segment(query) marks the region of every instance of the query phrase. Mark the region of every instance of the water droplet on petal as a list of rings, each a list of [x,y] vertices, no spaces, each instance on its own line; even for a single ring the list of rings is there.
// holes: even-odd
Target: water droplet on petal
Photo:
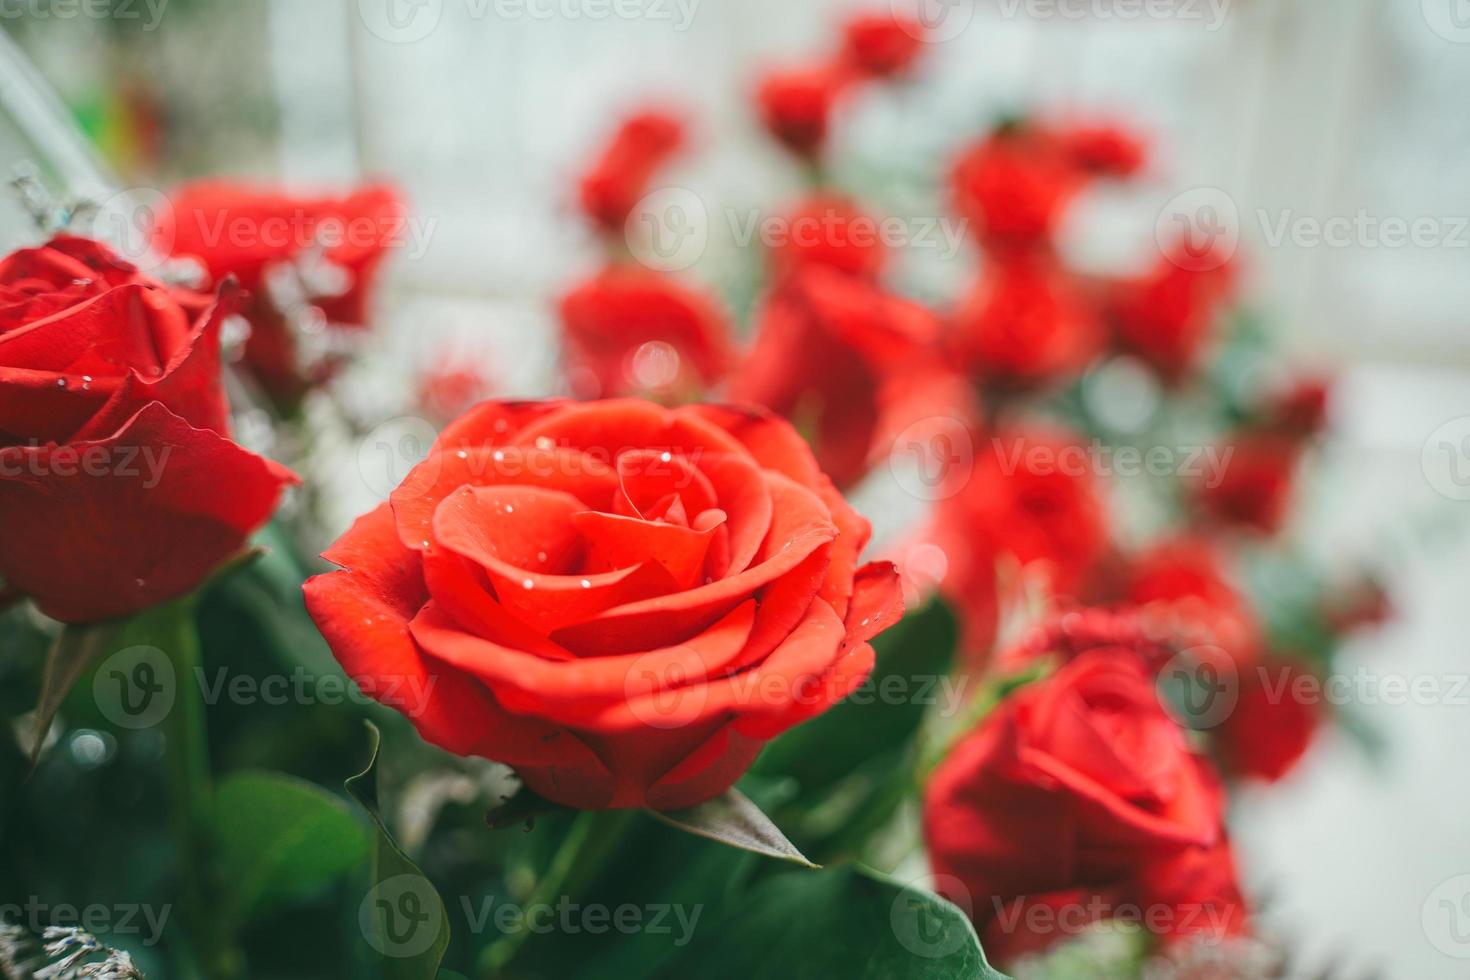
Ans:
[[[525,590],[530,590],[534,588],[534,583],[532,579],[528,578],[523,580],[522,585]]]
[[[468,458],[468,452],[462,449],[456,452],[456,456],[462,460]]]
[[[535,441],[535,445],[538,449],[549,450],[553,448],[555,444],[551,438],[546,436],[540,436]]]
[[[548,560],[548,554],[544,551],[540,551],[537,555],[538,561],[543,563]]]
[[[591,589],[591,583],[589,579],[583,578],[580,582],[582,588],[587,589]]]

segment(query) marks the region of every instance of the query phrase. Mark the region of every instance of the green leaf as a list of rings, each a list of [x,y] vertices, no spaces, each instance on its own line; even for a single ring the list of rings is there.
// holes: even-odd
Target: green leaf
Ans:
[[[121,628],[119,622],[91,625],[69,625],[62,629],[47,654],[40,693],[35,713],[35,726],[29,762],[34,766],[38,760],[53,721],[67,695],[86,671],[109,647]]]
[[[345,781],[345,788],[366,810],[376,826],[376,841],[372,851],[370,886],[359,907],[358,921],[374,959],[380,963],[383,980],[435,980],[451,937],[447,913],[439,893],[411,860],[399,849],[383,822],[378,804],[376,770],[381,740],[379,729],[370,722],[364,722],[370,734],[371,753],[368,765],[361,773]]]
[[[368,857],[368,836],[345,802],[310,782],[279,773],[247,772],[230,776],[218,785],[216,802],[218,859],[231,904],[226,914],[240,924],[284,901],[305,896],[356,868]]]
[[[716,920],[699,922],[695,940],[658,975],[671,979],[697,975],[703,980],[745,980],[750,977],[780,977],[784,980],[865,980],[1005,980],[986,961],[972,925],[960,909],[932,893],[901,885],[851,865],[814,874],[783,874],[765,880]]]
[[[647,811],[655,818],[671,826],[727,845],[809,868],[819,867],[804,857],[773,822],[748,798],[732,787],[724,795],[691,808],[678,811]]]

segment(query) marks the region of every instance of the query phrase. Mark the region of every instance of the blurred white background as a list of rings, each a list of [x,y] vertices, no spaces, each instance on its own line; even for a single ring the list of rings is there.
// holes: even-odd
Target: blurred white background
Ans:
[[[899,89],[862,98],[839,121],[840,180],[882,192],[874,206],[912,215],[942,214],[935,189],[948,152],[1005,112],[1088,113],[1125,121],[1153,137],[1151,175],[1122,200],[1099,195],[1077,210],[1066,240],[1077,261],[1117,267],[1146,264],[1172,200],[1199,188],[1238,229],[1251,292],[1294,357],[1339,371],[1338,442],[1305,499],[1302,540],[1327,543],[1329,562],[1365,555],[1388,565],[1400,620],[1357,649],[1353,659],[1380,673],[1436,679],[1436,704],[1364,704],[1360,711],[1386,746],[1377,762],[1346,735],[1329,736],[1286,784],[1241,799],[1235,818],[1248,877],[1265,897],[1272,927],[1301,941],[1303,975],[1335,967],[1344,976],[1417,980],[1470,976],[1470,933],[1470,884],[1438,886],[1470,871],[1470,784],[1463,777],[1470,744],[1470,647],[1461,615],[1470,589],[1469,491],[1452,465],[1470,465],[1470,444],[1436,430],[1470,412],[1470,85],[1470,2],[1451,0],[929,0],[939,35],[916,77]],[[691,275],[731,276],[719,229],[727,208],[778,207],[801,187],[793,166],[758,135],[748,98],[757,70],[827,46],[838,11],[861,5],[830,0],[661,0],[584,6],[573,0],[263,0],[244,4],[177,0],[179,25],[120,48],[180,99],[169,111],[209,121],[188,170],[250,175],[307,185],[386,175],[406,190],[427,246],[394,258],[384,343],[392,357],[421,365],[447,342],[485,357],[501,394],[544,393],[553,377],[549,297],[596,260],[596,247],[569,208],[573,174],[621,111],[651,100],[685,108],[694,121],[697,149],[666,181],[695,191],[711,216],[712,247]],[[96,24],[55,22],[15,32],[48,79],[74,105],[117,62],[83,52],[120,49]],[[965,263],[920,260],[901,268],[907,289],[942,293],[969,274]],[[3,127],[5,164],[36,149]],[[592,16],[590,10],[641,10],[640,17]]]

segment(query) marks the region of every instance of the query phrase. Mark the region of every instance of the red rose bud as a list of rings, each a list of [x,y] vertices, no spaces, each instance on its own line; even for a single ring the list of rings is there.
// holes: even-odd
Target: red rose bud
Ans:
[[[863,14],[850,18],[844,26],[843,58],[865,74],[881,78],[893,77],[907,70],[919,55],[926,32],[922,24],[915,20],[888,14]]]
[[[417,402],[421,409],[432,418],[442,422],[454,419],[491,394],[495,385],[473,358],[444,354],[419,378]]]
[[[734,399],[763,405],[793,420],[812,440],[820,464],[841,487],[860,480],[871,463],[879,435],[894,429],[888,410],[905,412],[902,393],[914,377],[929,377],[935,368],[934,345],[938,329],[936,319],[922,306],[886,293],[874,284],[813,265],[789,277],[772,292],[760,314],[756,341],[730,384]]]
[[[952,171],[951,184],[956,210],[973,225],[983,244],[992,249],[1030,248],[1049,245],[1064,213],[1084,184],[1083,177],[1054,139],[1043,132],[1023,126],[996,132],[962,154]]]
[[[1308,670],[1294,663],[1275,660],[1241,672],[1238,695],[1231,711],[1213,732],[1213,744],[1227,775],[1276,783],[1293,770],[1309,748],[1321,724],[1320,686]]]
[[[1062,131],[1058,136],[1065,152],[1077,167],[1090,174],[1111,177],[1130,177],[1141,171],[1147,161],[1146,144],[1135,134],[1114,126],[1083,126]]]
[[[622,122],[580,181],[579,190],[581,207],[591,220],[607,232],[620,234],[629,215],[639,200],[648,193],[652,177],[681,151],[686,141],[684,122],[674,114],[655,108],[631,116]]]
[[[1195,485],[1196,498],[1203,512],[1213,520],[1225,525],[1271,534],[1279,530],[1288,514],[1294,488],[1295,474],[1301,453],[1301,444],[1295,437],[1269,434],[1244,433],[1227,443],[1221,455],[1225,467],[1215,477],[1199,479]]]
[[[173,192],[171,208],[160,215],[151,233],[159,251],[198,258],[216,281],[233,275],[251,294],[244,312],[252,327],[244,352],[245,363],[272,396],[286,403],[298,399],[318,378],[302,366],[297,339],[284,310],[279,308],[268,284],[273,274],[310,256],[320,256],[312,271],[316,281],[301,282],[303,298],[331,326],[355,328],[365,327],[379,270],[406,219],[406,209],[395,191],[387,186],[369,186],[344,196],[291,196],[272,190],[224,181],[207,181],[184,185]]]
[[[1152,273],[1117,287],[1109,308],[1121,345],[1153,366],[1166,381],[1176,385],[1190,376],[1215,332],[1217,323],[1232,295],[1234,274],[1224,256],[1210,258],[1208,252],[1195,253],[1180,245],[1178,252],[1163,259]]]
[[[772,137],[797,156],[812,158],[818,156],[825,145],[835,104],[853,80],[851,72],[841,65],[819,65],[812,67],[774,71],[767,73],[757,86],[755,97],[761,120]]]
[[[1127,573],[1123,599],[1139,606],[1147,621],[1172,623],[1172,629],[1195,639],[1197,643],[1217,646],[1227,651],[1239,664],[1253,663],[1260,658],[1261,630],[1249,602],[1228,577],[1223,558],[1211,544],[1200,539],[1188,538],[1163,542],[1134,558]]]
[[[0,262],[0,540],[0,574],[11,593],[28,595],[45,614],[65,622],[87,622],[121,617],[186,593],[241,547],[250,533],[270,517],[282,490],[296,478],[282,467],[248,452],[228,439],[227,408],[220,381],[219,330],[236,306],[236,288],[228,283],[205,313],[193,315],[198,296],[174,292],[145,276],[97,242],[61,236],[42,248],[18,251]]]
[[[848,199],[839,195],[821,194],[806,199],[781,218],[770,243],[773,270],[778,278],[807,267],[821,266],[864,279],[877,280],[887,259],[887,248],[882,238],[878,220],[860,210]]]
[[[568,293],[559,304],[568,371],[576,395],[587,398],[634,394],[669,400],[684,400],[721,381],[730,368],[732,354],[727,317],[713,299],[667,275],[638,267],[612,266]]]
[[[1109,531],[1098,482],[1085,448],[1062,432],[1001,432],[976,442],[973,472],[956,493],[936,502],[928,536],[945,554],[949,566],[941,587],[962,615],[967,652],[982,657],[988,653],[995,637],[1002,584],[996,566],[1010,564],[1042,573],[1056,598],[1064,600],[1080,592],[1108,549]]]
[[[1303,378],[1293,382],[1284,389],[1273,394],[1264,408],[1260,422],[1263,427],[1302,439],[1309,439],[1318,435],[1327,427],[1331,394],[1331,383],[1321,378]]]
[[[1071,937],[1088,921],[1121,917],[1123,908],[1145,906],[1141,925],[1167,937],[1212,931],[1218,939],[1241,931],[1246,909],[1235,881],[1222,822],[1222,792],[1208,764],[1189,750],[1184,733],[1161,707],[1151,672],[1131,650],[1121,647],[1084,652],[1049,677],[1020,689],[952,749],[935,772],[925,792],[923,826],[934,872],[948,896],[971,910],[988,954],[1002,962]],[[1215,913],[1207,918],[1196,915],[1202,906]]]
[[[769,739],[845,697],[868,675],[874,658],[869,640],[901,617],[898,578],[891,564],[857,564],[870,528],[840,497],[789,424],[755,410],[708,406],[668,410],[644,401],[621,400],[591,403],[485,403],[443,431],[433,450],[380,507],[360,519],[325,556],[343,570],[312,578],[305,586],[307,607],[349,676],[408,716],[425,739],[453,753],[484,756],[513,766],[529,787],[551,800],[579,808],[686,808],[728,790]]]
[[[1044,258],[1015,258],[990,264],[983,279],[953,314],[949,326],[950,345],[969,369],[988,381],[1005,386],[1027,387],[1062,381],[1081,373],[1103,347],[1103,328],[1092,306],[1075,292],[1066,273]]]

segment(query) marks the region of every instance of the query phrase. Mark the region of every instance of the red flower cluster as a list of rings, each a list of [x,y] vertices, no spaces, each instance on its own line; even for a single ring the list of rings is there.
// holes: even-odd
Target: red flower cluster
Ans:
[[[582,808],[686,807],[722,793],[745,771],[766,740],[846,696],[868,674],[874,658],[868,641],[902,615],[897,576],[891,565],[857,565],[870,528],[839,496],[788,423],[759,412],[701,406],[671,410],[632,400],[594,403],[486,403],[444,431],[429,456],[378,509],[359,520],[326,556],[344,569],[309,581],[307,606],[348,673],[410,717],[425,738],[456,753],[484,755],[512,765],[533,789],[551,799]]]
[[[322,327],[363,328],[368,324],[372,294],[380,268],[406,221],[406,209],[395,190],[386,186],[368,186],[345,196],[293,196],[231,182],[209,181],[182,186],[173,193],[170,207],[158,215],[152,233],[155,247],[164,254],[197,258],[216,281],[233,276],[248,292],[244,314],[252,325],[244,355],[247,366],[270,395],[289,407],[334,366],[303,351],[298,318],[317,320]]]
[[[1003,962],[1067,939],[1098,919],[1130,919],[1169,942],[1198,937],[1219,940],[1245,932],[1248,910],[1236,880],[1233,858],[1222,821],[1222,789],[1207,762],[1190,751],[1182,731],[1160,705],[1149,665],[1134,647],[1098,646],[1079,653],[1051,676],[1015,693],[949,752],[926,788],[924,832],[940,889],[972,911],[986,951]]]
[[[11,594],[29,596],[46,615],[72,623],[118,618],[188,592],[241,547],[248,535],[269,518],[284,487],[296,481],[291,472],[232,443],[219,363],[220,327],[237,307],[237,288],[228,283],[213,297],[169,289],[91,239],[60,236],[41,248],[23,249],[0,261],[0,539],[0,576]]]

